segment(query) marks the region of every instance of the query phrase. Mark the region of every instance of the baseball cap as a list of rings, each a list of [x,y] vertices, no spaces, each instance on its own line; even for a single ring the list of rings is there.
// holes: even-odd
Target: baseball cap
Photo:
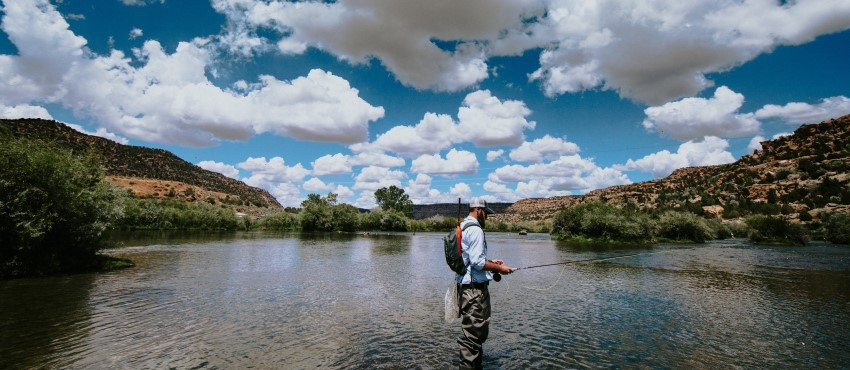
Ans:
[[[487,214],[491,214],[495,213],[492,209],[488,207],[486,201],[480,198],[472,198],[469,203],[469,207],[470,209],[475,208],[484,208]]]

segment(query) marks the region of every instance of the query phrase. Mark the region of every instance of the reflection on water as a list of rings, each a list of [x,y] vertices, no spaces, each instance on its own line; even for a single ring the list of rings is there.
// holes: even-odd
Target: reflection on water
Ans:
[[[0,368],[167,368],[284,368],[333,367],[449,368],[456,366],[458,326],[442,323],[443,295],[451,279],[442,254],[442,233],[363,235],[268,233],[206,234],[149,234],[122,239],[122,247],[109,252],[135,261],[138,267],[109,273],[0,281]],[[845,367],[850,359],[850,248],[822,244],[808,247],[754,247],[738,241],[715,242],[702,246],[659,245],[640,249],[577,247],[550,241],[547,235],[488,234],[491,255],[517,267],[638,253],[642,255],[613,260],[521,270],[491,286],[493,315],[490,338],[485,346],[486,368],[613,367]]]

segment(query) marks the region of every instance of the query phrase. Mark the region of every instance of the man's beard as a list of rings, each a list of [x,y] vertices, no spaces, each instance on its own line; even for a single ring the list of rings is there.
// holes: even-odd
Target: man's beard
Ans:
[[[485,227],[485,219],[483,218],[477,218],[478,222],[482,229]]]

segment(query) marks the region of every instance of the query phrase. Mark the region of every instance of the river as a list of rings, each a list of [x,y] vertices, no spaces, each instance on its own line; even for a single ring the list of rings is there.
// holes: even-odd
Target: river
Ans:
[[[138,266],[113,272],[0,281],[0,368],[448,368],[457,367],[459,324],[443,322],[444,295],[452,278],[442,256],[442,234],[430,233],[361,236],[246,233],[122,239],[123,246],[107,253],[132,259]],[[484,360],[486,368],[620,367],[705,368],[731,367],[838,368],[850,366],[850,247],[821,244],[799,247],[759,247],[740,240],[717,241],[695,246],[661,245],[640,249],[578,248],[553,241],[543,234],[488,233],[489,254],[517,267],[635,253],[643,255],[613,260],[521,270],[490,286],[493,314]]]

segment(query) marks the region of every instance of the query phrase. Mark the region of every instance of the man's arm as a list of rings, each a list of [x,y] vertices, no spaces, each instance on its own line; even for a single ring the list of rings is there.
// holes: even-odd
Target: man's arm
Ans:
[[[487,260],[484,266],[484,270],[487,270],[504,274],[509,274],[517,270],[516,268],[512,268],[504,264],[503,260]]]

